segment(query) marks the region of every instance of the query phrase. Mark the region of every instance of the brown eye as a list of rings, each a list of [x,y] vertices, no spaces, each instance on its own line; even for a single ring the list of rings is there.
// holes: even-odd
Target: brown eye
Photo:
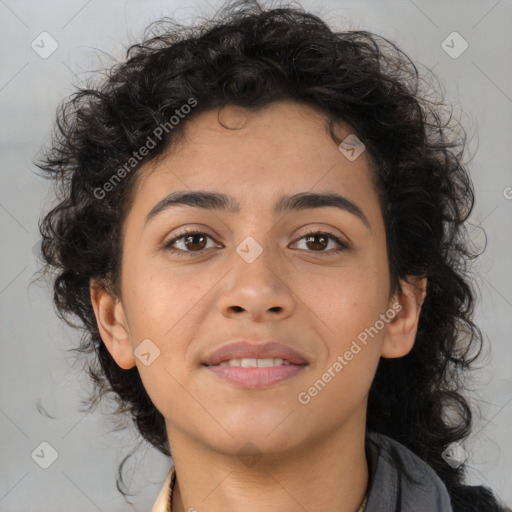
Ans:
[[[206,245],[206,237],[202,234],[192,234],[184,236],[184,246],[191,250],[203,249]]]
[[[172,239],[164,245],[164,249],[174,253],[193,255],[193,253],[201,253],[206,248],[208,239],[213,240],[210,236],[203,232],[197,231],[189,231],[180,234],[180,235]],[[173,248],[174,244],[180,244],[182,248]]]
[[[299,239],[298,242],[304,240],[307,252],[316,252],[322,255],[333,255],[349,248],[348,245],[341,241],[339,238],[332,234],[327,232],[315,231],[308,233]],[[331,241],[334,241],[338,247],[327,251],[325,250]]]
[[[320,234],[307,235],[306,240],[306,244],[309,244],[308,247],[316,250],[317,249],[323,250],[328,245],[329,237],[328,237],[323,234],[319,233]]]

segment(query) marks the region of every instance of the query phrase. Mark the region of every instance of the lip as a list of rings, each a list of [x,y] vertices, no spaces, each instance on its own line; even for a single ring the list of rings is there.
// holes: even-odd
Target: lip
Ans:
[[[206,369],[216,375],[221,379],[246,389],[259,389],[280,383],[295,376],[304,370],[309,365],[305,364],[299,365],[291,364],[269,367],[251,367],[247,368],[243,367],[223,366],[205,366]]]
[[[288,361],[294,365],[307,365],[308,361],[300,352],[293,348],[273,340],[261,340],[255,341],[238,340],[228,343],[216,349],[205,357],[202,364],[208,366],[212,366],[231,359],[236,359],[247,358],[254,359],[279,358]]]
[[[205,368],[221,379],[246,389],[259,389],[282,382],[295,376],[304,370],[309,364],[306,358],[297,350],[274,340],[236,340],[222,346],[207,355],[202,363]],[[287,361],[291,364],[268,367],[238,367],[226,365],[218,366],[219,363],[233,359],[244,359],[242,358],[259,359],[279,358]]]

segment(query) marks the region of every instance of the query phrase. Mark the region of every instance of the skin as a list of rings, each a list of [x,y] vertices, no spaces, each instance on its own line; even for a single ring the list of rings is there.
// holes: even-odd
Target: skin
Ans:
[[[228,130],[217,122],[217,110],[200,113],[186,122],[184,137],[159,163],[148,163],[140,172],[132,206],[124,222],[121,297],[114,297],[91,282],[91,298],[102,338],[119,367],[129,369],[136,365],[149,396],[164,417],[177,477],[172,510],[182,512],[191,508],[215,512],[276,510],[291,511],[355,512],[364,497],[369,479],[364,447],[367,396],[380,357],[400,357],[412,350],[427,279],[417,279],[414,286],[402,281],[402,292],[391,297],[384,222],[376,193],[370,181],[371,162],[366,151],[353,162],[343,156],[327,131],[324,116],[312,107],[285,100],[256,111],[224,108],[221,121],[238,129]],[[223,381],[200,364],[206,352],[239,337],[275,339],[298,349],[309,360],[309,366],[295,377],[264,389],[248,390]],[[234,196],[242,208],[238,214],[181,206],[168,209],[144,226],[144,218],[157,202],[172,191],[189,189],[222,192]],[[278,196],[299,192],[336,192],[357,203],[370,223],[370,230],[356,215],[330,207],[273,216],[272,208]],[[309,389],[360,334],[397,302],[402,308],[306,406],[298,402],[298,394]],[[172,247],[195,253],[190,257],[174,255],[161,247],[186,226],[208,234],[208,245],[200,255],[199,242],[178,241]],[[336,235],[350,247],[338,254],[321,255],[339,246],[332,239],[324,249],[319,240],[308,243],[305,235],[310,228]],[[236,247],[250,235],[262,246],[262,254],[249,264],[237,254]],[[161,353],[148,367],[133,355],[138,345],[148,337]],[[262,457],[250,468],[236,454],[249,441]],[[336,126],[341,140],[352,132],[347,124]]]

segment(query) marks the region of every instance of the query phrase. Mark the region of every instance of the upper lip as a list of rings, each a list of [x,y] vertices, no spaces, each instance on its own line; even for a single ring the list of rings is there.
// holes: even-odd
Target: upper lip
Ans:
[[[303,364],[308,364],[307,360],[295,349],[273,340],[261,340],[257,341],[237,340],[223,345],[207,355],[203,361],[203,364],[209,366],[233,359],[249,358],[253,359],[278,358],[289,361],[291,363],[300,365]]]

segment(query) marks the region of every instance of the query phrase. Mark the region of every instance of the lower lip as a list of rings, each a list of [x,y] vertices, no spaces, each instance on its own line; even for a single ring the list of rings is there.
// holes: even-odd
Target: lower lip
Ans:
[[[239,367],[226,365],[220,366],[207,366],[205,367],[222,379],[244,388],[253,389],[263,388],[283,381],[293,377],[300,373],[308,365],[297,365],[291,364],[289,365],[283,365],[268,367]]]

